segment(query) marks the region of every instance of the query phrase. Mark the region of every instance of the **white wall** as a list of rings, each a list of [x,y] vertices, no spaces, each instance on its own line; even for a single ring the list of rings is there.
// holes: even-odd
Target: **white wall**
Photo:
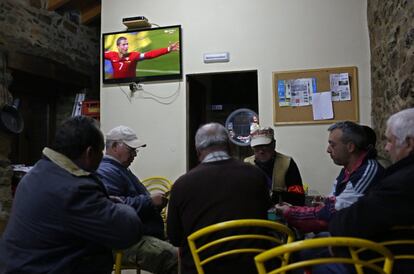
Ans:
[[[271,75],[273,71],[280,71],[341,66],[357,66],[359,71],[360,121],[365,124],[371,124],[369,42],[366,13],[366,0],[262,0],[258,1],[238,0],[213,0],[205,1],[183,0],[170,1],[160,0],[120,1],[102,0],[102,32],[123,30],[122,18],[142,15],[160,26],[178,24],[182,25],[183,39],[181,46],[183,53],[184,74],[257,69],[259,79],[259,117],[262,125],[273,125],[273,120]],[[177,93],[173,99],[161,99],[166,105],[151,99],[142,99],[135,95],[130,102],[125,94],[130,92],[128,86],[102,86],[101,93],[102,128],[105,132],[116,125],[122,124],[130,126],[150,145],[141,151],[131,168],[142,178],[153,175],[163,175],[175,179],[186,171],[186,87],[184,78],[182,82],[145,84],[144,89],[157,96],[166,97]],[[328,193],[340,168],[333,164],[326,151],[328,131],[326,125],[299,125],[276,127],[277,148],[282,152],[292,155],[298,164],[304,181],[322,193]],[[203,64],[202,53],[228,51],[231,59],[229,63]]]

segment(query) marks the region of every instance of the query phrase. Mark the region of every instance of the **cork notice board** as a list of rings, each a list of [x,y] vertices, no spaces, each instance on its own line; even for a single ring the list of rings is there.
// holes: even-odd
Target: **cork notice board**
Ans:
[[[273,72],[273,89],[274,123],[276,125],[303,124],[323,124],[346,120],[357,122],[359,121],[358,83],[357,67],[338,67],[336,68],[329,68],[302,70],[295,71]],[[333,119],[325,120],[314,120],[312,106],[279,106],[279,95],[278,86],[279,80],[287,80],[307,78],[314,78],[316,85],[316,92],[330,91],[330,74],[348,73],[349,77],[349,84],[351,97],[351,101],[336,101],[332,102],[334,118]]]

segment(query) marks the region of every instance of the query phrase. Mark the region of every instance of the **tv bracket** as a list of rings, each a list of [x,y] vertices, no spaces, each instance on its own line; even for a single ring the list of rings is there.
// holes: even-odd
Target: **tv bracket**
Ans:
[[[138,82],[133,82],[129,84],[129,88],[131,92],[131,96],[132,95],[137,91],[141,91],[143,90],[143,86]]]
[[[129,29],[133,29],[146,28],[151,27],[151,23],[149,23],[147,18],[143,16],[138,16],[134,17],[122,18],[122,23]]]

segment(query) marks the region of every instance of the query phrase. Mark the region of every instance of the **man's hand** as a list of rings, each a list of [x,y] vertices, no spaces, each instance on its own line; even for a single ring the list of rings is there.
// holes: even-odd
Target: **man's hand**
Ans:
[[[324,206],[324,202],[325,198],[323,196],[319,195],[318,196],[314,196],[312,201],[311,204],[313,207]]]
[[[160,193],[156,193],[151,195],[153,205],[159,208],[163,208],[167,205],[168,201],[168,200],[164,195]]]
[[[292,205],[288,203],[283,202],[283,203],[276,204],[275,207],[276,214],[280,216],[283,216],[285,213]]]
[[[172,43],[168,46],[169,52],[174,51],[179,51],[180,49],[180,45],[178,41],[174,43]]]

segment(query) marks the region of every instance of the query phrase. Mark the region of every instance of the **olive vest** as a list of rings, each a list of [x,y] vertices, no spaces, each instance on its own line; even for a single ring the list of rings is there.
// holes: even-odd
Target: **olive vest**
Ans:
[[[276,157],[273,169],[272,180],[272,191],[287,191],[287,189],[285,181],[285,177],[290,164],[291,158],[289,156],[276,152]],[[244,159],[244,162],[249,163],[255,165],[254,159],[255,161],[255,159],[254,155],[251,156]]]

